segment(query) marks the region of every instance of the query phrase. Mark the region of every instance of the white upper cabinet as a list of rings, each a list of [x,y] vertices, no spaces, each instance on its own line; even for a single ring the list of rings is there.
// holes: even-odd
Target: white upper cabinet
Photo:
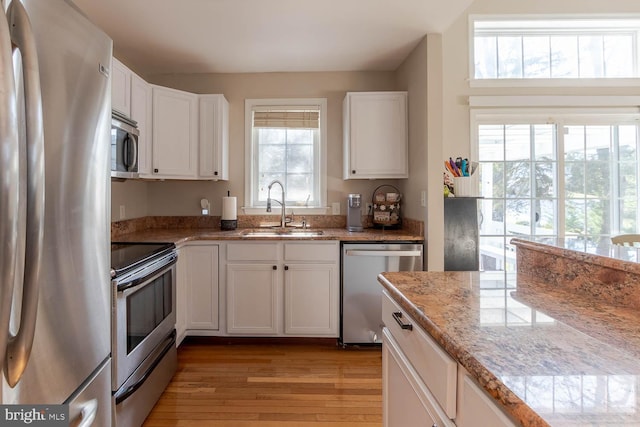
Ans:
[[[111,78],[111,97],[112,109],[121,113],[128,117],[131,115],[131,81],[132,71],[115,58],[112,59]]]
[[[348,92],[343,102],[344,160],[344,179],[379,179],[408,178],[408,128],[407,105],[407,92]]]
[[[151,177],[152,157],[152,90],[150,85],[135,73],[131,73],[131,118],[137,122],[139,132],[138,145],[138,172],[142,178]]]
[[[112,73],[112,86],[111,90],[112,98],[112,109],[128,117],[137,122],[137,126],[140,133],[138,140],[138,171],[141,178],[150,177],[151,171],[152,141],[151,137],[152,109],[152,97],[151,86],[143,79],[115,58],[113,58]]]
[[[159,86],[151,85],[115,58],[113,58],[111,75],[112,79],[111,93],[112,99],[112,109],[136,121],[140,134],[138,142],[138,166],[140,178],[157,179],[214,180],[228,180],[229,105],[224,95],[212,94],[200,95]]]
[[[199,177],[203,179],[224,180],[228,180],[228,155],[229,133],[229,106],[228,102],[223,95],[199,95]]]
[[[152,89],[153,95],[153,154],[152,177],[160,179],[198,179],[198,95],[186,92],[153,85]]]

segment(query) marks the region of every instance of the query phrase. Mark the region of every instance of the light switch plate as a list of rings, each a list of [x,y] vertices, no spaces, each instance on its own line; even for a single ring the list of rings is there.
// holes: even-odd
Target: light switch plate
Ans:
[[[427,193],[426,190],[422,190],[421,193],[421,202],[420,202],[422,207],[426,207],[427,205],[426,201],[427,197]]]
[[[120,220],[125,219],[126,214],[125,209],[125,205],[120,205],[119,208],[119,218]]]

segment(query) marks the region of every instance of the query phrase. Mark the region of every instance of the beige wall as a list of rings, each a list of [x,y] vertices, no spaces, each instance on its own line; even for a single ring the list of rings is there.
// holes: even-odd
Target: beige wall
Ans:
[[[136,180],[116,181],[112,180],[111,187],[111,215],[112,221],[143,217],[148,215],[147,191],[147,185],[145,182]],[[122,206],[124,210],[124,216],[120,215],[120,209]]]
[[[399,186],[399,181],[342,180],[342,101],[347,91],[396,90],[395,72],[336,72],[331,73],[285,73],[158,75],[146,76],[147,80],[152,83],[196,93],[223,93],[230,104],[230,118],[229,181],[221,182],[191,181],[170,181],[145,183],[146,195],[137,188],[133,189],[128,182],[114,184],[112,218],[117,221],[119,208],[116,204],[123,200],[141,204],[146,203],[146,208],[135,209],[141,215],[198,215],[200,211],[200,198],[210,199],[213,216],[221,213],[221,198],[229,192],[238,198],[239,205],[243,205],[245,168],[244,101],[248,98],[324,97],[328,99],[328,156],[327,169],[328,203],[341,202],[341,212],[345,213],[346,196],[351,192],[360,193],[369,201],[375,188],[384,182]],[[128,192],[136,190],[136,194],[129,197]]]
[[[397,85],[399,90],[407,90],[409,94],[409,162],[410,177],[402,182],[402,191],[405,196],[405,216],[425,221],[426,245],[425,268],[431,270],[442,270],[444,262],[443,255],[443,210],[442,177],[440,168],[428,168],[429,159],[442,159],[442,109],[441,36],[433,34],[424,38],[397,70]],[[421,205],[422,192],[426,192],[426,206]]]

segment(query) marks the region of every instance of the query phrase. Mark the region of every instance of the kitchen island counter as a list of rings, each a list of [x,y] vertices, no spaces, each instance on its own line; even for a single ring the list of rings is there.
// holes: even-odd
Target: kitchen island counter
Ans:
[[[485,389],[513,420],[525,426],[607,426],[640,425],[640,311],[608,300],[603,302],[589,293],[540,279],[541,275],[509,274],[502,272],[403,272],[380,274],[379,280],[392,298],[468,372]]]

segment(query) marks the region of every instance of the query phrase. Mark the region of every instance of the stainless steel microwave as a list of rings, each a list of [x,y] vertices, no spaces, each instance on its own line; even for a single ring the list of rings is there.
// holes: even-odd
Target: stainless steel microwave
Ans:
[[[124,179],[129,178],[138,178],[138,144],[139,132],[136,122],[126,117],[114,112],[112,116],[111,135],[111,177]]]

